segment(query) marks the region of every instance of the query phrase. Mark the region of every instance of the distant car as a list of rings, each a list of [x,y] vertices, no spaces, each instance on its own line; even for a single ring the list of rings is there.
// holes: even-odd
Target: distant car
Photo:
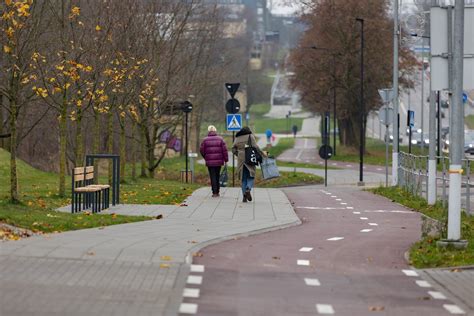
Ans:
[[[422,146],[422,144],[427,145],[429,145],[429,137],[428,139],[427,135],[423,135],[423,139],[422,141],[421,131],[422,130],[412,131],[411,144],[414,145]]]
[[[466,131],[464,137],[464,150],[465,154],[470,156],[474,156],[474,131]]]
[[[389,137],[389,143],[393,143],[394,138],[393,134],[390,134]],[[400,143],[403,142],[403,137],[401,136],[399,136],[399,141]],[[386,141],[386,135],[384,138],[384,141]]]

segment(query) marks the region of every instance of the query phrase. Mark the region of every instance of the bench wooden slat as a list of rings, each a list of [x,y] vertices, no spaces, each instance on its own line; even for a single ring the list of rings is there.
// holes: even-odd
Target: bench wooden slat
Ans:
[[[84,181],[84,174],[80,174],[78,175],[74,175],[74,180],[75,182]]]
[[[84,168],[82,167],[77,167],[73,169],[74,171],[74,175],[79,175],[84,174]]]
[[[85,172],[87,173],[91,173],[92,172],[93,174],[94,170],[94,166],[88,166],[85,168]]]

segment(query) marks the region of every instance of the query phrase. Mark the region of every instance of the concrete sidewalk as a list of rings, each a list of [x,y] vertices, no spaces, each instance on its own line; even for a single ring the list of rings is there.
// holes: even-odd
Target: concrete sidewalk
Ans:
[[[276,189],[255,189],[253,203],[241,204],[241,191],[237,188],[223,189],[222,198],[210,198],[208,187],[196,191],[187,201],[185,206],[162,206],[120,205],[108,212],[133,215],[154,215],[163,214],[163,219],[41,236],[0,244],[0,281],[2,292],[0,299],[0,315],[176,315],[178,310],[193,254],[203,247],[224,240],[301,224],[284,192]]]

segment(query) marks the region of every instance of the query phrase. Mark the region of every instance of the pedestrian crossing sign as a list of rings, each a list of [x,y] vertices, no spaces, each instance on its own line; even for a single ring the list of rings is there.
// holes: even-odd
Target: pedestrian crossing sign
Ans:
[[[226,127],[227,125],[227,131],[240,131],[242,127],[242,115],[240,114],[227,114],[227,122]]]

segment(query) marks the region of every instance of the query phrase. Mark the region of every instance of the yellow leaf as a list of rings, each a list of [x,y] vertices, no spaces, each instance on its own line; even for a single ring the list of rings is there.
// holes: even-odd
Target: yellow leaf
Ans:
[[[160,268],[168,268],[171,266],[169,264],[161,263],[160,266]]]
[[[3,48],[4,52],[7,54],[11,53],[12,52],[12,48],[6,45],[4,45]]]
[[[172,260],[171,256],[161,256],[161,260],[166,261],[171,261]]]
[[[95,29],[96,31],[100,31],[101,29],[102,28],[98,25],[96,25]]]
[[[5,0],[6,5],[9,6],[12,4],[12,0]]]

